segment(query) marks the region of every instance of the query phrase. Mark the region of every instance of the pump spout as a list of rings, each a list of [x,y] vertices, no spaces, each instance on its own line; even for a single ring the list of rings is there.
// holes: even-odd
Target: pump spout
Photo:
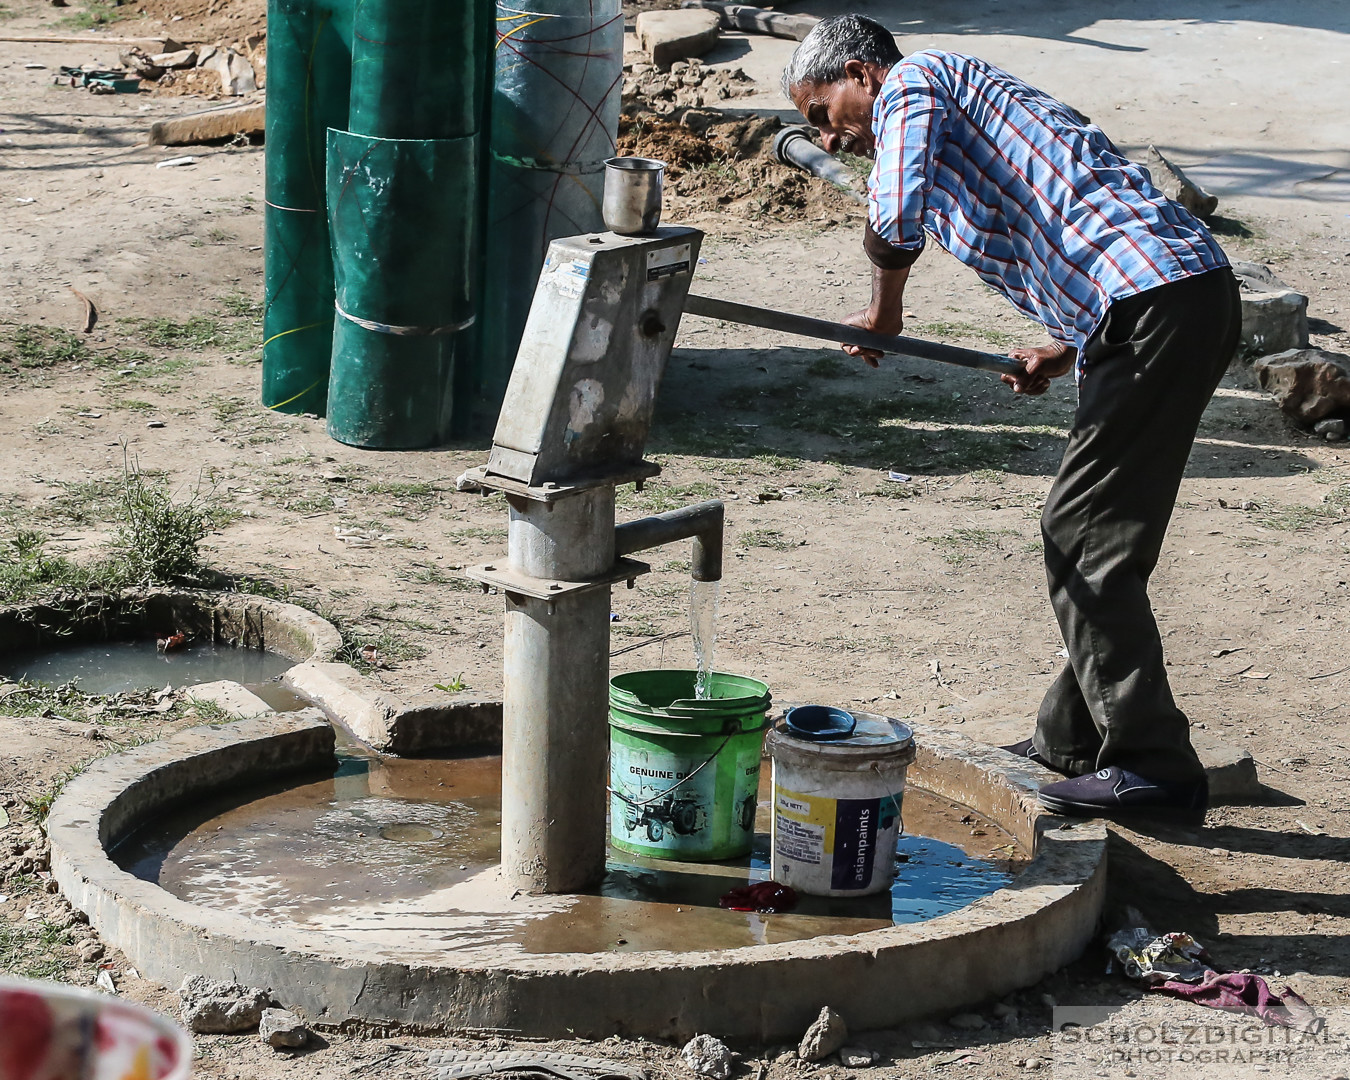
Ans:
[[[618,525],[615,529],[615,555],[622,556],[693,537],[692,578],[698,581],[719,581],[722,576],[723,533],[725,510],[721,500],[711,500]]]

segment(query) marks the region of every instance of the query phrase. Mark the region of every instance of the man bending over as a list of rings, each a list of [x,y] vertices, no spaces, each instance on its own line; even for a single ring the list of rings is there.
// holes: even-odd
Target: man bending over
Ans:
[[[1235,350],[1240,324],[1238,289],[1224,253],[1200,222],[1153,186],[1146,170],[1126,159],[1100,130],[1068,106],[983,60],[933,49],[902,57],[891,33],[867,17],[849,15],[823,19],[799,45],[783,75],[784,90],[821,136],[825,148],[874,158],[864,249],[873,266],[872,303],[844,321],[884,334],[902,331],[903,294],[911,268],[930,237],[1046,329],[1050,343],[1010,353],[1025,363],[1025,374],[1001,376],[1016,393],[1041,394],[1054,379],[1074,371],[1079,403],[1066,451],[1042,514],[1042,530],[1050,597],[1070,659],[1040,705],[1034,736],[1006,749],[1070,777],[1041,788],[1040,802],[1054,812],[1086,816],[1159,816],[1201,822],[1208,802],[1206,780],[1166,677],[1162,647],[1147,591],[1202,412]],[[876,366],[880,353],[847,345],[844,350]]]

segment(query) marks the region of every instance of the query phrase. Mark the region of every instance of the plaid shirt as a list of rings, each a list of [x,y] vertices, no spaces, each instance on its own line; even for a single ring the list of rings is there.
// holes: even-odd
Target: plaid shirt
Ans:
[[[1097,328],[1112,301],[1229,264],[1221,248],[1193,216],[1154,187],[1146,169],[1126,159],[1098,127],[1087,124],[1067,106],[984,61],[957,53],[929,50],[910,55],[891,69],[874,104],[875,164],[869,181],[871,226],[876,233],[895,247],[917,251],[925,246],[925,231],[1062,343],[1079,349],[1077,379],[1083,378],[1083,346]]]

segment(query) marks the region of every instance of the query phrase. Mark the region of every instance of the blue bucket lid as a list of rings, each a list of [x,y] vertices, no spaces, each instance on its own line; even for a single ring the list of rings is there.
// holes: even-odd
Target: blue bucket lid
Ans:
[[[788,709],[785,715],[785,730],[790,736],[809,741],[830,741],[849,738],[853,733],[857,723],[852,713],[842,709],[818,705],[802,705]]]

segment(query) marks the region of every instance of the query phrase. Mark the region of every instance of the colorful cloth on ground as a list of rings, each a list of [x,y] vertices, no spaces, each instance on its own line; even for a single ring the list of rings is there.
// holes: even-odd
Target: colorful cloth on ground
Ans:
[[[929,50],[913,54],[892,67],[875,102],[872,124],[877,146],[869,187],[871,227],[894,247],[921,251],[926,232],[1061,342],[1079,349],[1078,380],[1083,376],[1082,346],[1096,329],[1112,301],[1229,264],[1222,250],[1196,218],[1153,186],[1146,169],[1126,159],[1101,130],[1067,106],[985,61],[957,53]]]
[[[1276,993],[1259,975],[1237,972],[1223,973],[1207,970],[1199,983],[1171,980],[1154,985],[1151,989],[1172,994],[1209,1007],[1235,1011],[1258,1017],[1267,1025],[1283,1027],[1304,1031],[1319,1031],[1324,1023],[1302,997],[1287,986]]]

